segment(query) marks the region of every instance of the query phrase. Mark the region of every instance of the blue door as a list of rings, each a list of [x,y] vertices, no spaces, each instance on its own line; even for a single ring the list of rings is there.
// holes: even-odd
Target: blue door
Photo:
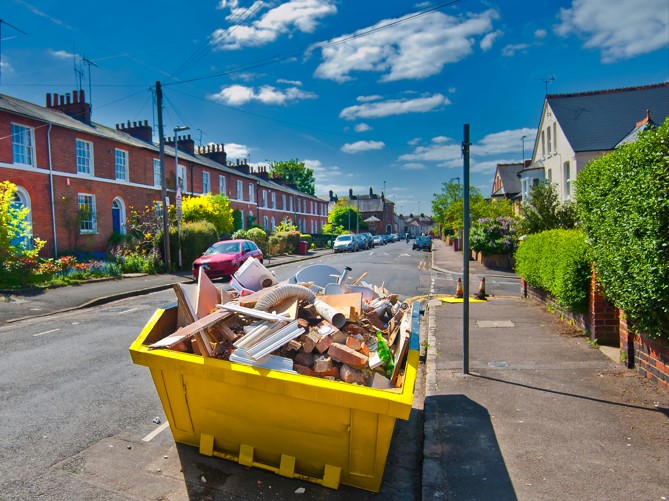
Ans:
[[[112,216],[113,232],[121,234],[121,208],[118,200],[114,200],[112,207]]]

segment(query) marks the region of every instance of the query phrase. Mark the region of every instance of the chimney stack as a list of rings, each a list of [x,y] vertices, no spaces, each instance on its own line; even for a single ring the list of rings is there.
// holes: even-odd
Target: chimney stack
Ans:
[[[135,138],[146,142],[151,143],[153,138],[152,135],[152,127],[149,125],[147,120],[144,120],[144,122],[133,122],[132,126],[128,120],[127,125],[123,124],[116,124],[116,129],[120,131],[128,134]]]
[[[46,94],[46,108],[51,109],[58,110],[75,119],[88,124],[91,124],[91,111],[90,104],[86,103],[83,90],[75,91],[71,94],[60,95],[54,92],[53,96],[49,93]]]

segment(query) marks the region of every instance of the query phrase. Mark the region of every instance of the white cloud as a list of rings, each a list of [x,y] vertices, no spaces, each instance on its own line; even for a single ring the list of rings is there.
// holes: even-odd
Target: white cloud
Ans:
[[[519,129],[503,131],[487,135],[477,143],[471,146],[471,155],[490,155],[502,153],[520,153],[522,148],[522,137],[525,136],[525,147],[531,149],[533,147],[537,131],[536,129],[524,128]],[[518,159],[523,155],[519,154]]]
[[[4,73],[8,73],[13,72],[13,69],[7,57],[3,56],[0,55],[0,71]]]
[[[365,132],[373,129],[372,128],[372,127],[365,123],[360,123],[355,126],[354,129],[357,132]]]
[[[483,51],[487,51],[491,48],[495,40],[503,34],[502,30],[497,30],[488,34],[483,37],[480,43],[480,47]]]
[[[71,59],[75,57],[75,54],[62,50],[57,50],[49,49],[48,52],[49,55],[57,59]]]
[[[423,140],[420,138],[415,138],[407,142],[408,145],[414,146],[421,143],[420,142]]]
[[[429,146],[419,146],[415,148],[413,152],[401,155],[398,160],[402,162],[412,162],[416,163],[425,162],[443,162],[455,160],[461,161],[461,148],[460,144],[450,143],[434,143]]]
[[[347,107],[340,112],[340,117],[349,120],[354,120],[357,118],[380,118],[388,116],[405,114],[410,113],[421,113],[431,111],[441,106],[450,104],[450,100],[441,94],[434,94],[433,96],[411,99],[388,100],[388,101],[369,103]]]
[[[555,27],[556,33],[564,37],[574,33],[584,39],[586,48],[600,50],[602,62],[607,63],[633,58],[638,55],[651,52],[669,45],[667,34],[669,27],[669,11],[666,0],[645,0],[641,3],[627,0],[573,0],[571,8],[560,10],[561,23]]]
[[[258,88],[250,87],[237,84],[222,88],[218,93],[207,96],[212,100],[230,105],[243,105],[255,100],[264,104],[280,105],[284,105],[306,99],[315,99],[318,97],[315,93],[304,91],[296,87],[291,87],[284,89],[279,89],[272,86],[262,86]]]
[[[510,44],[505,46],[502,50],[502,55],[505,57],[510,57],[514,56],[518,52],[525,52],[528,47],[529,49],[529,44],[523,43],[518,44]]]
[[[534,37],[538,39],[542,39],[546,37],[547,33],[548,32],[544,29],[537,29],[534,33]]]
[[[341,148],[341,151],[348,153],[358,153],[366,151],[383,149],[385,147],[385,143],[378,141],[359,141],[357,142],[344,144]]]
[[[351,79],[350,73],[357,71],[382,73],[381,81],[394,81],[408,79],[422,79],[440,73],[445,64],[458,62],[471,54],[477,37],[482,37],[491,32],[493,20],[497,19],[498,15],[493,9],[478,14],[456,17],[447,15],[441,12],[435,12],[404,22],[399,22],[407,17],[383,20],[373,26],[316,45],[312,49],[321,49],[323,61],[316,70],[315,77],[343,82]],[[358,36],[371,30],[379,30],[365,36]],[[386,29],[379,29],[386,25],[400,23]]]
[[[301,81],[297,80],[278,79],[277,82],[278,83],[291,85],[296,86],[301,86],[303,85]]]
[[[369,96],[359,96],[355,99],[359,102],[365,102],[376,101],[380,100],[384,97],[380,95],[371,95]]]
[[[261,46],[273,42],[283,35],[290,35],[295,32],[311,33],[315,30],[320,19],[335,14],[337,10],[333,0],[291,0],[272,8],[248,25],[235,24],[224,29],[218,29],[211,36],[211,41],[217,48],[225,50],[234,50],[249,46]],[[221,2],[219,6],[233,9],[232,16],[239,10],[237,1],[231,2]]]
[[[424,170],[428,168],[424,165],[425,164],[415,162],[408,162],[401,165],[401,168],[405,170]]]
[[[445,143],[451,141],[451,139],[445,136],[437,136],[433,138],[432,137],[432,142],[435,143],[440,143],[438,144]]]
[[[226,143],[224,147],[228,159],[244,158],[248,158],[250,151],[249,146],[233,143]],[[209,144],[214,144],[213,142]]]

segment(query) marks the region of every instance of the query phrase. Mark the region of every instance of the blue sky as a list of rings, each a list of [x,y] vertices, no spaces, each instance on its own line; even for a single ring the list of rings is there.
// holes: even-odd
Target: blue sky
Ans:
[[[196,144],[225,143],[229,159],[246,158],[254,165],[297,158],[316,171],[316,193],[368,193],[370,187],[396,202],[398,212],[430,214],[433,195],[445,183],[463,175],[460,147],[465,122],[471,126],[471,183],[490,195],[496,163],[519,161],[531,153],[545,94],[589,91],[664,82],[669,79],[669,1],[591,0],[404,2],[389,0],[306,0],[276,1],[232,0],[181,2],[114,1],[110,2],[4,0],[0,12],[2,47],[0,92],[44,105],[46,92],[72,92],[80,79],[93,108],[93,121],[111,126],[129,120],[156,120],[151,88],[158,79],[163,85],[165,134],[171,136],[176,125],[187,125]]]

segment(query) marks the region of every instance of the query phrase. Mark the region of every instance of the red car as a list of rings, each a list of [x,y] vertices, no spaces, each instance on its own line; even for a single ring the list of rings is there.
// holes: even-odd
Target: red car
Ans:
[[[249,257],[253,257],[262,263],[263,261],[263,253],[253,241],[240,239],[238,240],[227,240],[217,242],[208,248],[201,257],[197,258],[193,263],[192,267],[192,271],[194,278],[198,279],[199,268],[203,267],[208,277],[213,278],[228,277],[234,274]]]

